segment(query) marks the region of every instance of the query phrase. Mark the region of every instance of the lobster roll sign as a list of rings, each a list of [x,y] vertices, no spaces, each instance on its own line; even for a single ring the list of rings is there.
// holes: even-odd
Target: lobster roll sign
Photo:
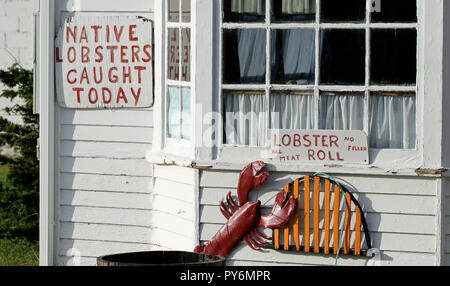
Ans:
[[[139,108],[150,107],[153,103],[153,85],[152,22],[135,16],[88,16],[84,15],[68,18],[58,32],[56,42],[55,59],[57,98],[60,106],[68,108],[94,109],[107,108]]]
[[[368,138],[365,132],[361,131],[320,130],[279,130],[273,129],[271,132],[271,141],[269,153],[264,155],[282,164],[297,164],[302,162],[309,163],[344,164],[348,163],[357,164],[369,164],[369,153]]]

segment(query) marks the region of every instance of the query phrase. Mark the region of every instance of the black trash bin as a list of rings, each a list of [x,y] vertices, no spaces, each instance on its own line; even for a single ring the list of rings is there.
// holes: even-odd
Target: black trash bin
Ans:
[[[97,265],[100,266],[225,266],[225,257],[207,255],[198,253],[178,251],[150,251],[146,252],[141,252],[117,254],[104,256],[97,258]]]

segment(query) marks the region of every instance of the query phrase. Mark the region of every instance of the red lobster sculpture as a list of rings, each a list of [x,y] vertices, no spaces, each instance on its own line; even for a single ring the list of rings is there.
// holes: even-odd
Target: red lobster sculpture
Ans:
[[[210,241],[205,245],[197,246],[193,252],[226,257],[243,239],[253,250],[258,250],[268,243],[266,240],[272,239],[266,236],[257,230],[258,225],[264,228],[277,228],[282,226],[287,223],[294,212],[296,202],[290,194],[284,191],[280,192],[276,197],[275,204],[271,212],[266,215],[261,215],[260,210],[260,201],[250,202],[248,199],[249,192],[255,188],[262,185],[267,181],[269,174],[267,170],[264,170],[265,163],[261,161],[257,161],[250,164],[244,168],[240,174],[237,191],[239,202],[239,207],[231,197],[231,192],[226,196],[227,206],[222,198],[220,205],[220,209],[227,221]]]

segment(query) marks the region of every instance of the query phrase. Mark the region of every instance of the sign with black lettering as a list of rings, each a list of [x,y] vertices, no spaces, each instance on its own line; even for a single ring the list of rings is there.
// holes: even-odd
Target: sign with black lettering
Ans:
[[[135,16],[83,16],[69,17],[59,30],[56,41],[55,59],[57,98],[60,105],[67,108],[137,108],[150,107],[153,103],[153,70],[152,21],[140,19]]]

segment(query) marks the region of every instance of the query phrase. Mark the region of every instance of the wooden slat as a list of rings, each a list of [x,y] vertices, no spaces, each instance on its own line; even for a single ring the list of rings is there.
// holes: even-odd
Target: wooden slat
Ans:
[[[334,219],[333,228],[333,234],[334,240],[333,244],[334,254],[338,254],[339,244],[339,212],[340,194],[340,190],[339,186],[335,185],[335,191],[334,206],[333,221]]]
[[[324,252],[325,254],[329,254],[329,250],[330,232],[330,189],[331,185],[329,180],[326,180],[325,183],[325,228],[324,247]]]
[[[310,177],[306,175],[304,182],[304,215],[305,221],[304,225],[305,237],[305,252],[309,252],[310,250]]]
[[[357,206],[356,209],[356,213],[355,232],[355,255],[360,255],[361,253],[361,212],[359,208]]]
[[[295,210],[293,222],[293,227],[294,239],[297,251],[300,251],[300,240],[299,235],[300,237],[299,228],[299,206],[297,203]],[[294,198],[296,202],[298,202],[299,194],[299,179],[296,179],[294,182]]]
[[[350,194],[347,193],[346,196],[346,205],[347,203],[346,212],[345,226],[344,243],[344,254],[349,254],[350,250],[350,231],[351,211],[351,199]]]
[[[320,247],[319,242],[320,244],[319,233],[319,211],[320,213],[319,206],[320,185],[320,177],[315,177],[314,186],[314,252],[316,253],[320,253]]]
[[[274,229],[273,235],[274,245],[275,249],[279,249],[280,248],[279,241],[279,229]]]
[[[289,250],[289,229],[290,223],[288,222],[284,227],[284,250]],[[285,191],[289,193],[290,189],[290,185],[289,184],[285,186]]]

